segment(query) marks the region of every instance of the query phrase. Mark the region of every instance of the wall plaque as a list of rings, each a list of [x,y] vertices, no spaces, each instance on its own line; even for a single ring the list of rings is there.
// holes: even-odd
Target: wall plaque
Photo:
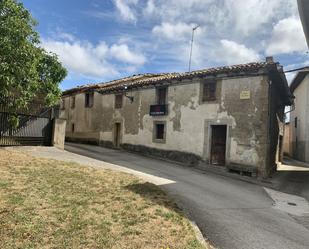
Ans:
[[[250,91],[247,90],[245,91],[246,90],[240,92],[240,99],[245,100],[246,99],[250,99]]]

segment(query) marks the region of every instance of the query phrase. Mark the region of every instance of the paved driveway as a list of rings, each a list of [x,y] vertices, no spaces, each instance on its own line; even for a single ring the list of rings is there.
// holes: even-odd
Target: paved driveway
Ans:
[[[228,249],[249,249],[253,248],[260,249],[292,249],[309,248],[309,231],[295,219],[286,213],[273,208],[273,201],[267,194],[261,186],[237,180],[231,178],[180,166],[176,164],[149,158],[121,151],[112,150],[90,145],[70,144],[65,145],[65,150],[73,153],[57,151],[53,154],[47,151],[38,155],[66,160],[76,161],[83,164],[87,164],[129,172],[137,175],[148,181],[158,184],[171,195],[184,210],[191,219],[195,221],[203,233],[217,248]]]

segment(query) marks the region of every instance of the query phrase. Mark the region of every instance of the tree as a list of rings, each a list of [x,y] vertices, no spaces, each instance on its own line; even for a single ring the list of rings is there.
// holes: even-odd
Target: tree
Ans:
[[[59,87],[59,83],[66,77],[67,73],[66,69],[62,66],[55,54],[49,53],[40,47],[39,35],[35,30],[36,22],[32,17],[29,11],[24,8],[23,4],[15,0],[0,0],[0,96],[4,99],[15,99],[16,101],[5,102],[13,111],[22,108],[27,108],[35,98],[43,98],[44,103],[49,106],[56,104],[59,101],[61,94]]]

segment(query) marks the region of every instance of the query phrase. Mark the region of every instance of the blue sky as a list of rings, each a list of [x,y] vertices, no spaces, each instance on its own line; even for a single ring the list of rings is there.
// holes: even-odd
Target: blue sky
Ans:
[[[25,6],[39,23],[37,29],[41,37],[42,47],[57,54],[69,72],[68,77],[61,83],[61,89],[67,89],[82,84],[102,82],[134,74],[145,73],[184,71],[188,70],[190,42],[192,28],[198,24],[200,28],[196,31],[193,51],[192,70],[197,69],[257,61],[263,61],[266,56],[272,56],[288,69],[309,65],[309,60],[306,43],[299,18],[295,0],[86,0],[22,0]],[[294,74],[287,74],[288,80],[292,78]]]

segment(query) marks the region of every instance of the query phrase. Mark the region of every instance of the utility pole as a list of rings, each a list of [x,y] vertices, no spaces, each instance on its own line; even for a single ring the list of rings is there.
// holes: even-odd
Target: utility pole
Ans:
[[[197,28],[201,25],[198,25],[192,28],[192,32],[191,47],[190,51],[189,64],[189,73],[191,70],[191,66],[192,52],[193,48],[194,34],[195,30],[197,30]]]

